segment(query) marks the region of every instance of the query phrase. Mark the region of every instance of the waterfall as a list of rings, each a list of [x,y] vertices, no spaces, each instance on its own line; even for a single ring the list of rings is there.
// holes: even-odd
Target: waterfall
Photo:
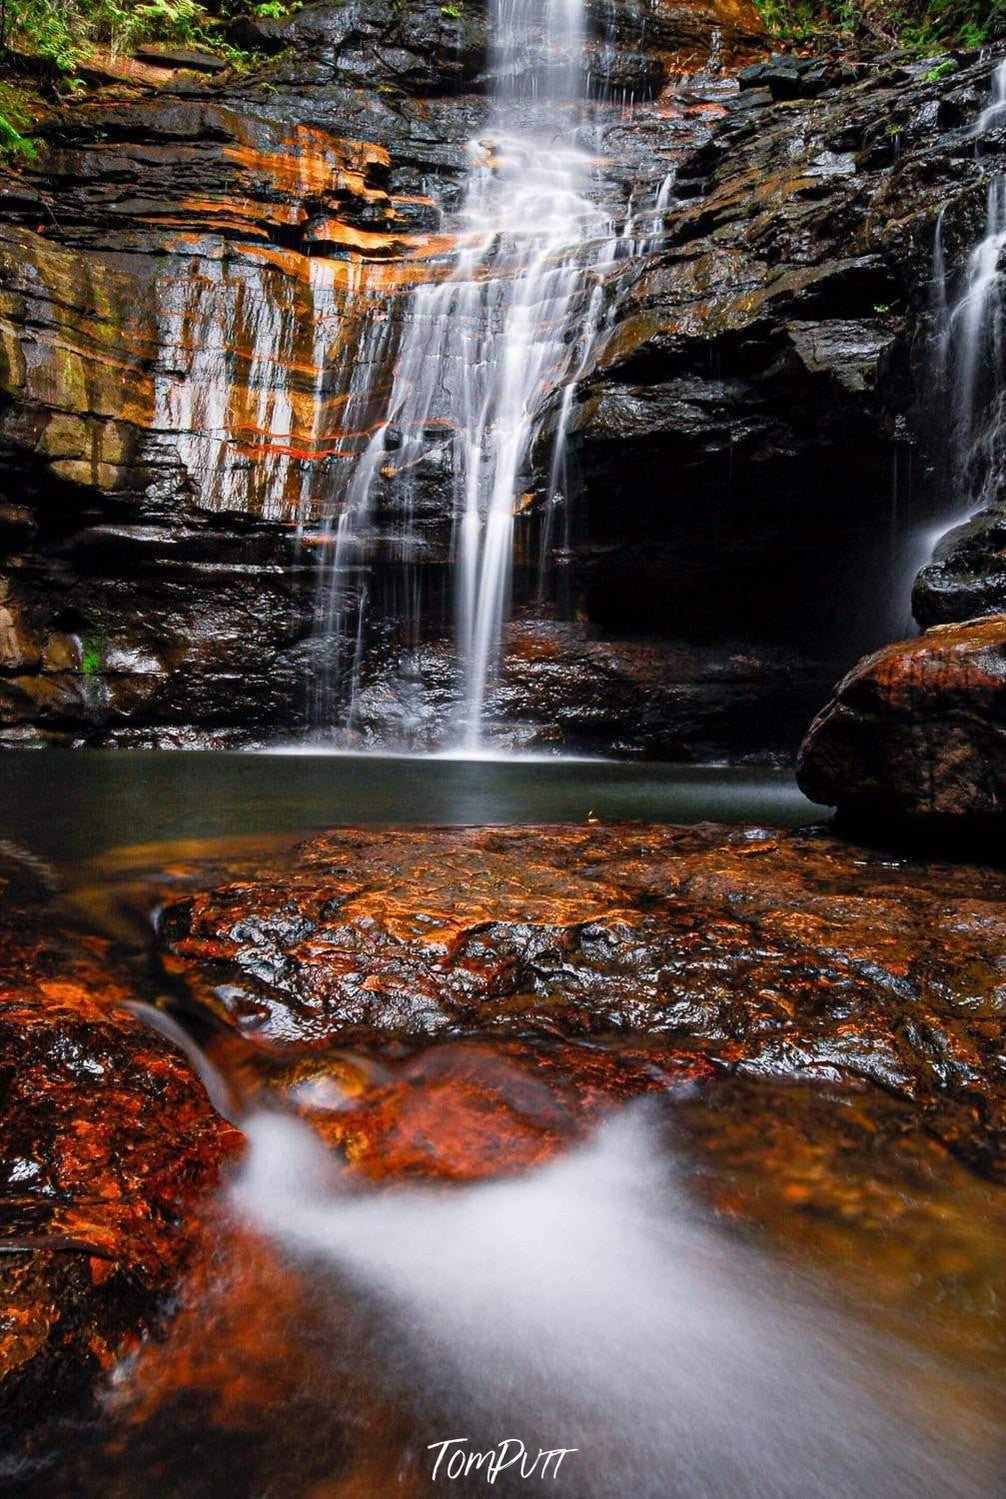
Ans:
[[[947,372],[951,382],[951,418],[954,430],[957,468],[973,502],[994,497],[1003,479],[1003,280],[1000,262],[1006,239],[1006,174],[996,174],[988,185],[985,233],[967,258],[961,292],[950,314],[946,339]],[[1006,66],[996,71],[1006,78]]]
[[[945,211],[940,211],[935,230],[930,308],[934,329],[932,364],[933,387],[945,400],[951,452],[949,479],[957,491],[954,519],[929,541],[929,552],[942,534],[1000,495],[1006,475],[1006,386],[1004,360],[1006,327],[1002,257],[1006,242],[1006,173],[993,174],[987,188],[984,234],[970,252],[958,280],[952,279],[948,268],[945,241]],[[973,133],[980,138],[988,129],[1006,123],[1006,60],[993,70],[991,102],[980,116]]]
[[[322,656],[314,703],[314,723],[322,731],[356,726],[360,709],[360,679],[380,512],[395,511],[395,541],[382,540],[382,564],[394,570],[396,608],[405,622],[406,645],[417,646],[420,627],[422,560],[431,486],[450,515],[450,563],[457,694],[454,722],[459,745],[474,751],[482,744],[488,698],[497,673],[511,597],[515,516],[530,497],[532,454],[549,410],[556,433],[551,461],[545,463],[545,493],[534,495],[544,512],[542,555],[552,539],[552,511],[569,498],[564,432],[576,382],[584,372],[605,311],[604,274],[632,248],[609,215],[587,196],[592,165],[587,116],[583,0],[493,0],[490,67],[492,90],[487,128],[471,146],[462,207],[450,225],[456,249],[453,261],[409,293],[386,410],[326,523],[317,612],[317,633]],[[669,179],[645,222],[648,234],[668,204]]]

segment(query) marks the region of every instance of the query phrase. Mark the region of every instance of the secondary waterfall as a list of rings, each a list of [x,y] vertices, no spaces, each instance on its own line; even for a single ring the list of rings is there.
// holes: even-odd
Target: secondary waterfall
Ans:
[[[931,304],[935,327],[933,386],[945,402],[951,453],[949,481],[954,486],[956,511],[951,528],[1000,495],[1006,474],[1006,363],[1004,281],[1001,260],[1006,243],[1006,175],[997,172],[988,183],[984,234],[972,249],[956,283],[948,269],[945,242],[945,213],[941,213],[935,232]],[[991,101],[979,118],[973,130],[978,140],[991,128],[1001,126],[1006,118],[1006,60],[993,72]]]
[[[416,517],[432,482],[450,513],[451,586],[456,663],[455,739],[468,750],[480,747],[487,697],[496,672],[510,599],[515,517],[531,484],[530,461],[550,399],[559,394],[551,459],[538,464],[545,474],[543,554],[552,540],[551,511],[567,497],[564,429],[573,389],[585,367],[605,306],[603,272],[624,255],[630,223],[619,236],[609,215],[587,197],[591,163],[587,134],[583,0],[493,0],[491,65],[492,93],[488,126],[471,147],[463,205],[452,224],[456,256],[440,275],[411,292],[386,408],[325,531],[316,631],[323,648],[312,713],[317,729],[353,728],[357,719],[379,505],[397,513],[391,565],[397,578],[396,609],[414,646],[419,628],[422,541]]]

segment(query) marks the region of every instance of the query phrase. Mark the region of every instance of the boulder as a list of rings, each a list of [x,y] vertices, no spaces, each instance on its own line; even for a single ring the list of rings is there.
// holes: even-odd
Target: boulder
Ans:
[[[947,834],[991,840],[1000,848],[1006,817],[1006,615],[997,614],[962,623],[932,627],[917,638],[891,644],[860,662],[838,685],[834,697],[813,722],[801,750],[797,777],[802,789],[816,801],[836,806],[845,817],[867,825],[896,826],[925,834]]]
[[[952,529],[939,540],[931,560],[918,575],[913,589],[912,602],[914,616],[923,627],[975,618],[979,615],[1006,611],[1006,504],[999,503],[983,509],[966,522]]]

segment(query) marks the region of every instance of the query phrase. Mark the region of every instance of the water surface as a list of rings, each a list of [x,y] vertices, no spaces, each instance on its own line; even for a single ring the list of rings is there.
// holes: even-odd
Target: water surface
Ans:
[[[795,826],[821,819],[827,812],[802,796],[789,772],[766,768],[734,768],[550,759],[463,760],[359,755],[109,751],[78,752],[12,751],[0,755],[0,827],[5,837],[58,864],[131,844],[311,831],[337,825],[579,822],[592,815],[604,820],[639,819],[678,824],[709,820]]]

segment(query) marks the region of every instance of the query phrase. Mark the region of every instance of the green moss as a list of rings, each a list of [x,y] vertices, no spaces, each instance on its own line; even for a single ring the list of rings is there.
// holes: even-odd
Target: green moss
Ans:
[[[102,636],[85,636],[82,641],[81,658],[81,672],[86,677],[92,677],[100,673],[104,669],[105,649],[105,642]]]

